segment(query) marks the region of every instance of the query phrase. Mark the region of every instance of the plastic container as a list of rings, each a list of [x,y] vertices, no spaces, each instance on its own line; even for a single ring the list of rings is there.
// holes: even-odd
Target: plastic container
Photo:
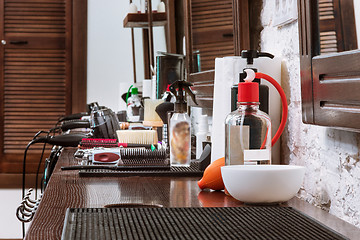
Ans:
[[[201,115],[199,120],[198,131],[196,134],[196,159],[199,159],[203,151],[203,145],[202,143],[207,140],[206,139],[208,134],[208,116],[206,115]]]
[[[170,160],[172,166],[190,166],[191,154],[191,125],[190,118],[187,113],[174,113],[170,121]]]
[[[170,119],[169,125],[170,137],[170,162],[172,166],[190,166],[191,156],[191,121],[189,116],[187,113],[187,104],[185,94],[185,92],[196,102],[195,96],[190,87],[192,84],[188,82],[182,80],[178,80],[171,85],[169,89],[176,97],[176,101],[174,105],[174,113]]]

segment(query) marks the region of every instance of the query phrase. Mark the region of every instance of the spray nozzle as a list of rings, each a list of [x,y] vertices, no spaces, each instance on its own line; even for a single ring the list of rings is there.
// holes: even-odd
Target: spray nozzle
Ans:
[[[194,85],[193,84],[183,80],[179,80],[170,85],[169,90],[176,96],[175,111],[185,111],[186,107],[186,102],[185,98],[184,91],[188,94],[190,95],[190,96],[196,105],[197,103],[195,97],[195,95],[191,89],[190,87]]]

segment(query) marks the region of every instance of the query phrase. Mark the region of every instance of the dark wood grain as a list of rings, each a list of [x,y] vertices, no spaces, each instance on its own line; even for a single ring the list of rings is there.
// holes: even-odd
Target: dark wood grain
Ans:
[[[73,14],[72,16],[73,20],[72,33],[73,31],[72,38],[73,42],[72,43],[72,113],[84,112],[86,109],[86,103],[87,94],[86,96],[87,82],[87,4],[88,0],[77,0],[73,2]]]
[[[1,1],[0,10],[0,37],[8,42],[0,47],[0,73],[2,77],[0,83],[0,96],[2,100],[0,106],[0,173],[22,173],[22,161],[24,150],[27,144],[38,130],[48,130],[55,124],[59,116],[85,110],[86,102],[86,76],[87,0],[78,1],[68,0],[55,1],[37,0],[35,1]],[[42,146],[38,144],[31,147],[27,160],[29,172],[35,172]]]
[[[167,51],[169,53],[177,53],[176,50],[176,34],[177,28],[176,30],[176,25],[175,14],[176,16],[175,9],[175,1],[167,0],[166,2],[166,6],[167,22],[165,30],[166,41]]]
[[[149,17],[147,13],[128,13],[124,19],[123,22],[123,27],[126,28],[148,28],[148,17]],[[154,12],[151,14],[152,20],[153,18],[152,26],[165,26],[167,23],[167,14],[165,13],[160,13]]]
[[[128,204],[139,204],[170,207],[240,207],[245,205],[222,192],[217,192],[201,191],[197,185],[199,178],[145,177],[127,177],[119,178],[113,177],[91,178],[80,178],[77,171],[61,171],[60,167],[76,164],[73,157],[74,149],[66,149],[62,154],[51,178],[35,217],[26,235],[26,239],[60,239],[65,215],[66,208],[80,208],[89,207],[93,208],[104,207],[111,204],[119,204],[125,206]],[[314,218],[327,226],[352,239],[356,239],[360,233],[359,229],[329,214],[322,210],[300,200],[296,198],[294,198],[283,206],[291,206]]]
[[[299,22],[300,58],[301,89],[302,101],[302,119],[304,123],[332,127],[354,131],[358,131],[360,127],[358,123],[360,119],[360,115],[359,111],[360,107],[359,95],[360,83],[360,50],[345,51],[326,55],[320,55],[320,33],[318,30],[323,28],[328,29],[328,27],[319,27],[319,20],[318,1],[302,0],[298,0]],[[337,42],[338,46],[344,44],[348,47],[339,50],[348,50],[357,46],[354,44],[346,41],[354,39],[353,23],[348,24],[344,22],[343,26],[339,23],[334,22],[336,31],[346,33],[346,37],[342,36]],[[334,3],[334,16],[338,15],[340,22],[342,21],[353,22],[353,9],[346,4],[353,1],[340,1],[336,0]],[[352,88],[351,94],[347,94]],[[352,30],[352,35],[348,32]]]

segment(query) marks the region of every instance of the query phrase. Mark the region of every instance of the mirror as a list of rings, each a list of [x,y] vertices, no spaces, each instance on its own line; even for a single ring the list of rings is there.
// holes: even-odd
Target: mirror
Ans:
[[[250,49],[249,22],[249,5],[255,3],[248,3],[257,1],[238,0],[214,1],[184,0],[185,24],[186,46],[186,55],[191,57],[187,57],[187,79],[194,84],[193,88],[197,93],[197,98],[198,106],[211,109],[213,105],[213,98],[215,59],[217,57],[240,55],[242,49]],[[189,105],[196,106],[191,101]]]
[[[211,70],[215,68],[215,58],[225,56],[234,55],[235,50],[234,31],[233,0],[213,1],[207,1],[207,2],[195,0],[189,0],[187,3],[188,17],[191,22],[188,27],[187,31],[191,33],[189,35],[191,38],[191,44],[188,51],[192,53],[192,65],[190,71],[192,73],[203,71]]]
[[[308,0],[298,0],[299,24],[301,80],[302,110],[303,123],[326,126],[356,131],[360,131],[360,126],[358,123],[360,120],[360,64],[359,35],[359,0],[320,0],[316,1]]]
[[[318,0],[318,28],[319,32],[318,39],[318,50],[317,54],[321,55],[326,54],[358,49],[360,44],[360,0]]]

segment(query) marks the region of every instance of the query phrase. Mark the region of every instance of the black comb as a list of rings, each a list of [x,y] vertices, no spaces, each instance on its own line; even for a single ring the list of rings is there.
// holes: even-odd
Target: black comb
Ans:
[[[135,166],[169,166],[170,168],[170,162],[168,158],[167,157],[166,150],[162,149],[163,150],[155,150],[153,151],[149,149],[137,148],[130,148],[126,149],[120,149],[121,160],[119,161],[118,165]]]

